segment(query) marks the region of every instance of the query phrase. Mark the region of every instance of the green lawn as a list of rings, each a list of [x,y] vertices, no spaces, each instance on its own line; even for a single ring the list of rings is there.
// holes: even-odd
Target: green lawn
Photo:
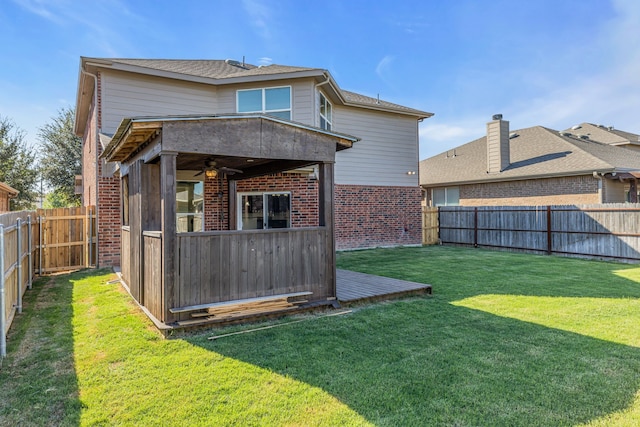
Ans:
[[[353,313],[332,317],[311,316],[306,321],[210,341],[209,336],[257,327],[244,325],[163,340],[119,285],[106,283],[115,277],[106,271],[88,271],[40,280],[25,296],[25,310],[14,323],[8,339],[9,354],[0,367],[0,425],[242,425],[298,425],[479,426],[640,425],[640,267],[631,265],[447,247],[428,247],[348,252],[338,254],[339,267],[432,284],[435,295],[355,307]]]

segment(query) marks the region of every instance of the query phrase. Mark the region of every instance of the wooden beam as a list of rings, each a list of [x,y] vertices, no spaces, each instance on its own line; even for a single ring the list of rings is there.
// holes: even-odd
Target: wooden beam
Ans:
[[[293,160],[273,160],[275,161],[244,169],[242,174],[236,174],[228,176],[228,180],[241,180],[265,175],[299,168],[315,164],[318,162],[312,162],[305,160],[291,161]]]
[[[176,320],[174,315],[168,309],[174,307],[178,301],[177,270],[177,262],[178,252],[176,230],[176,164],[177,152],[162,152],[160,157],[161,195],[162,242],[162,288],[163,292],[162,299],[163,304],[162,313],[164,318],[159,319],[165,323],[170,323]]]
[[[333,163],[320,163],[319,168],[319,225],[327,228],[327,244],[325,256],[325,277],[332,297],[337,296],[336,283],[335,237],[334,214],[334,167]]]

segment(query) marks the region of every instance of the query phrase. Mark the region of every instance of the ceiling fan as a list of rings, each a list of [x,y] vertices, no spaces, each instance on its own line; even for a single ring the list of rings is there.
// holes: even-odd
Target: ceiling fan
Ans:
[[[232,175],[236,173],[243,173],[242,170],[221,166],[217,166],[216,160],[212,159],[208,159],[205,161],[205,165],[200,172],[193,176],[198,176],[204,173],[208,178],[215,178],[219,173],[223,173],[227,175]]]

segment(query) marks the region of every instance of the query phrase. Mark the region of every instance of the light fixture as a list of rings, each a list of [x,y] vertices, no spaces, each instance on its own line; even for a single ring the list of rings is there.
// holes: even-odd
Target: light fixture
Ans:
[[[207,178],[214,178],[218,175],[218,171],[215,169],[208,169],[204,171]]]
[[[414,175],[417,173],[414,171],[407,171],[407,175]]]

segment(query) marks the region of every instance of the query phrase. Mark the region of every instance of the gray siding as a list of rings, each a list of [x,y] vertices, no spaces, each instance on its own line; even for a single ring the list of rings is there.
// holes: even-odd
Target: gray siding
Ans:
[[[359,137],[361,141],[356,142],[352,148],[336,153],[335,176],[335,184],[352,185],[383,186],[418,186],[418,126],[415,118],[363,109],[338,106],[334,105],[333,130]],[[407,171],[415,171],[416,175],[408,175]]]
[[[309,78],[302,81],[292,82],[284,80],[282,81],[256,82],[244,84],[223,86],[218,86],[218,105],[221,113],[236,113],[236,91],[240,89],[252,89],[285,86],[291,86],[292,90],[292,110],[293,115],[292,120],[309,125],[314,125],[314,117],[313,113],[314,109],[313,81]]]
[[[108,71],[102,73],[101,85],[102,105],[102,131],[109,134],[115,132],[122,119],[126,117],[143,116],[193,114],[217,114],[216,90],[215,86],[120,72]]]

